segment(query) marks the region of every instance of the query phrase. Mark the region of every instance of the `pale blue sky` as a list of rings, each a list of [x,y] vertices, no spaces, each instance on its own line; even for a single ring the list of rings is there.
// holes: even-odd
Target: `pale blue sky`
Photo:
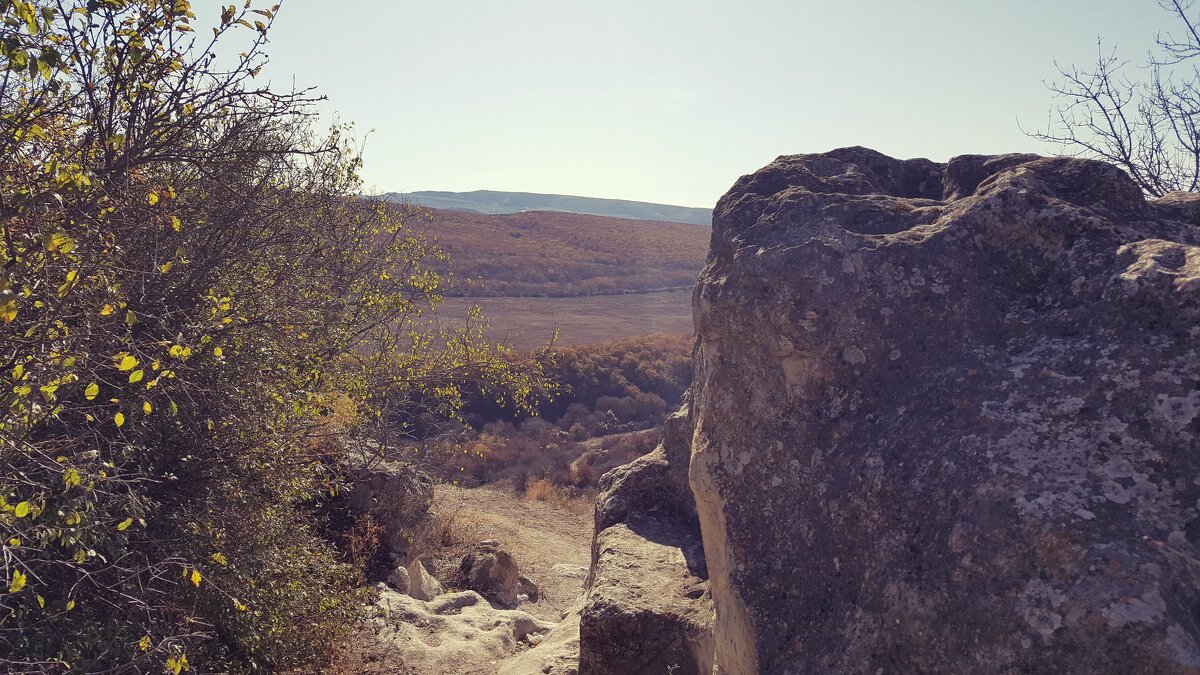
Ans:
[[[944,160],[955,154],[1050,150],[1023,135],[1016,125],[1043,126],[1051,99],[1041,82],[1055,75],[1052,61],[1091,63],[1097,34],[1139,59],[1168,18],[1153,0],[891,0],[448,0],[415,2],[388,0],[284,0],[271,40],[269,74],[275,81],[317,86],[329,99],[324,109],[369,131],[363,175],[371,191],[490,189],[584,195],[710,207],[736,179],[782,154],[822,151],[848,145],[865,145],[895,156]]]

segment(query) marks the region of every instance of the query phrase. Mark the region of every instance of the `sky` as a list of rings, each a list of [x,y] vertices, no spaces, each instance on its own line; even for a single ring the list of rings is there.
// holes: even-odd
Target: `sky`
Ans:
[[[1056,76],[1055,63],[1087,65],[1095,61],[1098,37],[1135,61],[1144,56],[1156,32],[1172,25],[1155,0],[604,0],[283,0],[267,49],[272,61],[264,72],[276,86],[313,86],[328,99],[321,104],[325,117],[354,122],[365,141],[365,192],[484,189],[568,194],[709,207],[738,179],[781,155],[863,145],[897,157],[925,157],[941,161],[958,154],[1027,151],[1053,154],[1054,148],[1027,137],[1021,130],[1045,127],[1053,100],[1044,83]]]

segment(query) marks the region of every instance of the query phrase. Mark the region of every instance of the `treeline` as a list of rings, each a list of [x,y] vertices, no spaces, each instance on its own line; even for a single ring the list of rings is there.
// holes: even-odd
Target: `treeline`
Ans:
[[[469,397],[461,418],[468,424],[453,425],[407,445],[410,459],[441,478],[469,485],[504,483],[521,493],[532,487],[537,498],[549,496],[587,496],[603,473],[654,448],[658,440],[658,426],[679,404],[692,379],[691,354],[692,336],[657,334],[600,344],[556,348],[543,360],[544,375],[558,387],[553,401],[543,401],[536,416],[479,396]]]
[[[259,77],[275,8],[241,3],[222,8],[216,27],[199,26],[187,0],[0,0],[0,379],[0,670],[7,672],[276,672],[324,662],[364,611],[360,570],[318,533],[314,521],[323,501],[344,490],[341,436],[379,437],[390,423],[456,412],[464,383],[507,406],[523,408],[549,388],[533,364],[483,342],[477,330],[442,331],[421,317],[441,300],[445,255],[386,204],[359,199],[357,144],[342,129],[316,130],[313,98],[304,92],[272,91]]]
[[[692,287],[706,257],[710,229],[706,226],[678,223],[635,220],[565,213],[535,212],[504,215],[487,215],[444,210],[425,211],[425,230],[449,255],[451,261],[443,270],[453,273],[458,282],[451,294],[470,296],[573,296],[638,292],[670,288]],[[394,207],[401,212],[410,210],[402,206]]]
[[[546,356],[542,367],[545,376],[559,387],[553,396],[539,404],[537,415],[540,420],[553,425],[577,440],[646,428],[658,424],[678,405],[692,378],[691,352],[694,337],[685,335],[654,334],[598,344],[557,347]],[[482,397],[473,397],[464,410],[464,419],[477,429],[489,424],[519,424],[523,412]]]

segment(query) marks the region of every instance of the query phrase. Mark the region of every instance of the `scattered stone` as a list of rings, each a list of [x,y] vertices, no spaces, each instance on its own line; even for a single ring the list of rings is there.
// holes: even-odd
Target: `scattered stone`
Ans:
[[[409,564],[407,571],[410,582],[408,594],[414,598],[420,600],[430,601],[443,594],[444,590],[440,582],[429,573],[420,560],[414,560]]]
[[[545,635],[530,636],[530,643],[537,639],[534,648],[518,653],[500,664],[497,671],[499,675],[577,675],[579,671],[579,638],[580,606],[576,605],[564,618],[562,622]]]
[[[522,574],[518,577],[517,596],[519,601],[526,601],[532,603],[537,603],[539,598],[539,588],[537,584]]]
[[[582,582],[585,581],[588,575],[588,568],[581,566],[562,563],[558,563],[551,566],[550,570],[552,574],[568,578],[577,579]]]
[[[486,540],[472,547],[464,556],[454,580],[453,586],[477,591],[490,601],[502,607],[512,608],[517,606],[520,581],[518,566],[512,555],[499,547],[499,543],[494,540]]]
[[[404,567],[398,567],[387,576],[386,584],[392,589],[401,594],[408,594],[410,589],[410,576],[408,570]]]

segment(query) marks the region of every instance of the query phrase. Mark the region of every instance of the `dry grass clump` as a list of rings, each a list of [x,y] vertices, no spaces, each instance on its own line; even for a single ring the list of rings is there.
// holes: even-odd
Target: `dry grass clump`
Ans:
[[[591,510],[595,501],[595,490],[578,490],[571,486],[560,487],[547,478],[543,477],[527,485],[523,497],[525,501],[538,501],[547,503],[575,514],[584,514]]]

